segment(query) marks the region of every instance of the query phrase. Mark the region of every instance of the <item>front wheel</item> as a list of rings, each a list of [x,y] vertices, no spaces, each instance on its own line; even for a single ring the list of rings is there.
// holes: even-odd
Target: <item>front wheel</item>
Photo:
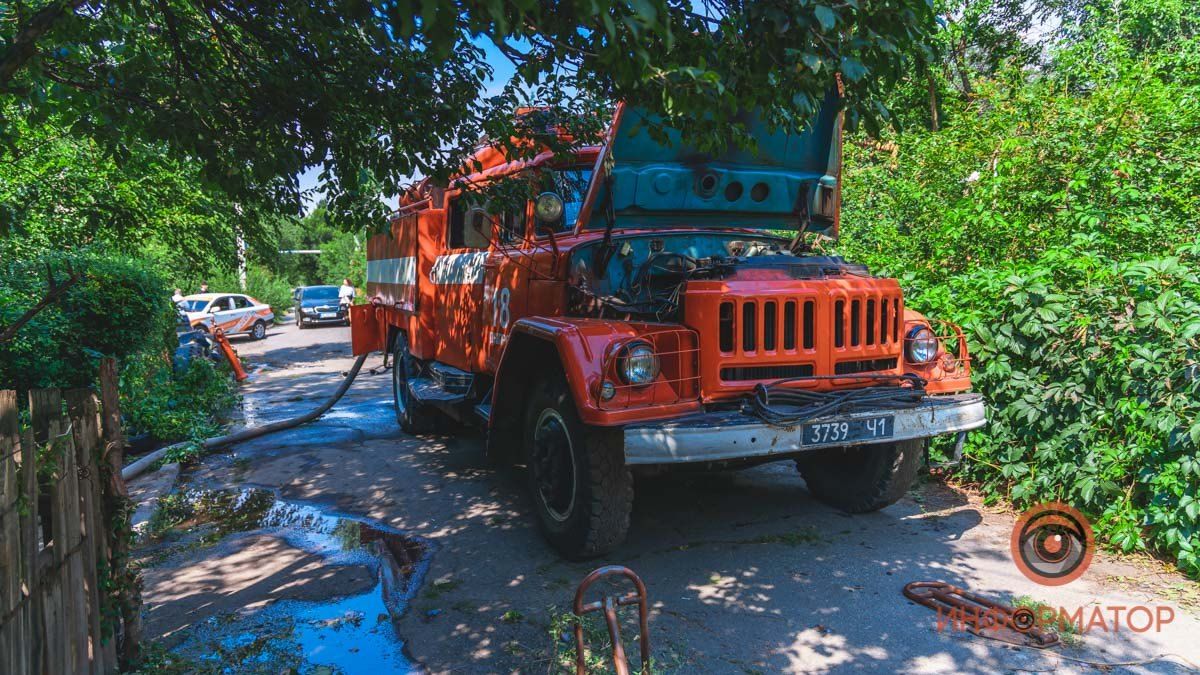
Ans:
[[[608,552],[624,541],[629,525],[633,499],[633,479],[624,461],[622,442],[623,437],[619,431],[586,426],[579,419],[565,380],[560,374],[535,383],[525,414],[525,444],[527,460],[527,475],[541,531],[552,546],[566,558],[577,560],[595,557]]]
[[[898,501],[915,482],[923,458],[923,441],[919,439],[891,443],[839,448],[814,453],[796,461],[797,467],[813,495],[823,502],[849,513],[863,513],[881,509]]]

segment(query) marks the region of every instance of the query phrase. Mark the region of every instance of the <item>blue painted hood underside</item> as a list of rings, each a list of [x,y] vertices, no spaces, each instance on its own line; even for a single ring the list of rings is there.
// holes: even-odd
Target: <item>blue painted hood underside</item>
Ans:
[[[617,228],[709,225],[793,230],[806,222],[809,231],[822,231],[832,226],[828,205],[840,178],[840,123],[836,91],[829,93],[809,127],[797,135],[771,131],[755,116],[747,116],[748,127],[758,144],[757,153],[736,148],[718,156],[702,154],[675,129],[666,129],[667,143],[661,144],[648,133],[651,124],[662,124],[641,109],[626,108],[612,140],[610,185],[601,187],[587,227],[603,228],[612,212]],[[827,191],[825,215],[821,213],[822,191]]]

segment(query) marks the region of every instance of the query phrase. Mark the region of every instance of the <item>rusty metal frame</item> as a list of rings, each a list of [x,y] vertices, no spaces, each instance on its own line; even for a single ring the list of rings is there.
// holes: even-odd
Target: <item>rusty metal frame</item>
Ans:
[[[940,344],[942,353],[940,360],[940,365],[946,377],[956,377],[969,376],[971,371],[971,359],[965,334],[959,325],[946,320],[934,319],[927,319]]]
[[[909,600],[938,612],[940,616],[953,617],[957,611],[963,619],[989,617],[995,620],[995,625],[1010,629],[1027,638],[1030,646],[1041,649],[1057,646],[1060,640],[1058,635],[1037,627],[1037,614],[1026,608],[1015,608],[960,588],[946,582],[934,581],[918,581],[907,584],[902,591]],[[979,626],[968,621],[964,623],[970,632],[979,635]]]
[[[594,570],[582,580],[576,591],[573,603],[573,611],[577,619],[574,628],[576,655],[576,675],[587,675],[582,619],[585,614],[598,611],[603,611],[612,644],[612,657],[616,675],[629,675],[629,667],[622,640],[617,612],[620,607],[638,605],[640,634],[639,639],[643,675],[650,673],[650,645],[648,629],[648,597],[645,585],[638,575],[627,567],[616,565],[609,565]],[[600,599],[584,604],[584,595],[591,586],[602,578],[616,575],[624,576],[634,584],[636,590],[621,596],[606,595]]]

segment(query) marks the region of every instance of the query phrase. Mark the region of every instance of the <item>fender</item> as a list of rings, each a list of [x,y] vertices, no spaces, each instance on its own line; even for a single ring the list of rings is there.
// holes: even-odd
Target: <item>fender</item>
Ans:
[[[553,317],[526,317],[515,322],[500,362],[492,395],[492,427],[499,420],[519,419],[523,413],[526,388],[535,378],[557,364],[563,371],[581,420],[586,424],[611,427],[637,422],[665,419],[702,409],[698,399],[677,401],[660,405],[641,405],[624,408],[599,405],[597,393],[603,378],[606,357],[612,344],[655,333],[656,328],[679,332],[680,326],[597,319]]]

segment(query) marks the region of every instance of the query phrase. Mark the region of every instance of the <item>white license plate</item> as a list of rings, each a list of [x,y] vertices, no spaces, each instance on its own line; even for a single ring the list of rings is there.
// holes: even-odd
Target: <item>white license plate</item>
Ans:
[[[806,445],[847,442],[891,438],[894,433],[894,420],[892,416],[881,416],[837,422],[818,423],[806,424],[802,426],[802,443]]]
[[[336,318],[336,313],[324,312],[319,313],[319,319],[331,319]]]

